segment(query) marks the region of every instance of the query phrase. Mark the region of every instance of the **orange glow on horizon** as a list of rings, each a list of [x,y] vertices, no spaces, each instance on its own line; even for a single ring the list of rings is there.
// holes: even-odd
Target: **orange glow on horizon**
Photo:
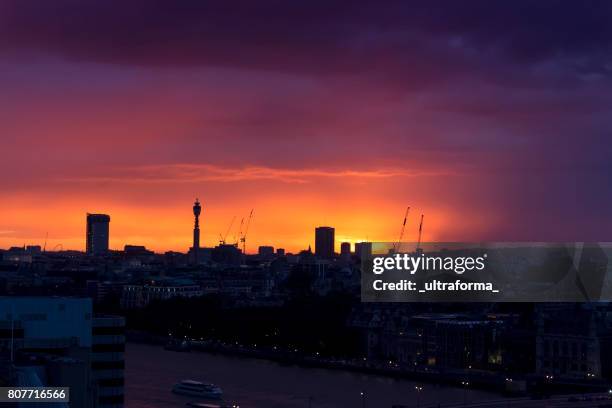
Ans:
[[[251,186],[242,190],[251,200],[244,200],[240,194],[208,197],[204,194],[198,194],[204,206],[200,220],[202,246],[211,247],[219,244],[220,234],[225,234],[232,218],[236,219],[227,237],[228,244],[236,241],[241,218],[246,218],[252,206],[254,214],[247,240],[247,253],[255,253],[259,245],[269,245],[295,252],[314,245],[314,228],[326,224],[336,229],[336,250],[344,240],[353,243],[363,241],[394,242],[398,237],[404,210],[402,200],[381,196],[378,185],[362,185],[359,189],[345,188],[332,195],[324,190],[332,190],[338,186],[323,186],[319,184],[316,189],[287,187],[277,191],[266,190],[258,183],[259,192]],[[174,197],[158,193],[143,200],[126,197],[127,192],[111,189],[80,194],[79,198],[20,194],[2,202],[0,210],[6,222],[0,230],[0,247],[28,245],[43,245],[47,234],[47,249],[52,250],[60,245],[64,249],[84,250],[86,213],[105,213],[111,216],[110,243],[111,249],[122,249],[125,244],[142,245],[157,252],[170,250],[186,252],[191,245],[193,222],[191,206],[194,200],[185,193]],[[444,208],[431,206],[426,212],[423,241],[434,240],[465,227],[463,222]],[[414,212],[408,221],[404,242],[416,241],[418,232],[417,209],[413,206]],[[249,206],[241,201],[249,201]],[[285,188],[293,191],[283,192]]]

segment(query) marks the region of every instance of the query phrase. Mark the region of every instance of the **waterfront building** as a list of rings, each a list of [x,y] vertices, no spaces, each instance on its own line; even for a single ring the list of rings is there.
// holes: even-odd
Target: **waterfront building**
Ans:
[[[95,398],[97,402],[97,408],[122,408],[124,403],[124,371],[125,365],[124,361],[125,345],[125,318],[115,316],[97,316],[93,318],[91,371],[93,382],[95,386]]]
[[[594,379],[612,376],[612,315],[605,304],[572,304],[543,304],[538,306],[536,319],[537,323],[536,352],[536,374],[549,375],[559,378],[578,379]]]
[[[121,306],[126,309],[140,308],[148,305],[151,301],[158,300],[165,300],[177,297],[201,297],[203,293],[200,285],[195,284],[193,281],[185,279],[169,279],[165,280],[157,281],[142,285],[124,285],[121,298]]]
[[[70,388],[71,406],[90,408],[95,406],[90,364],[92,340],[92,305],[90,299],[82,298],[40,297],[0,297],[0,358],[4,360],[0,365],[12,367],[12,375],[3,380],[14,386],[54,386],[61,385]]]

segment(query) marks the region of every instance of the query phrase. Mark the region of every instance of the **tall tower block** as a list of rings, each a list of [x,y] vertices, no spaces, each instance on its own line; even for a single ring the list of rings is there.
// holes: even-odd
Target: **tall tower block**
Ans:
[[[103,255],[107,253],[109,249],[109,230],[110,216],[106,214],[93,214],[87,213],[86,224],[86,253],[89,255]]]
[[[334,257],[335,241],[335,229],[331,227],[322,226],[315,228],[315,255],[322,259],[331,259]]]

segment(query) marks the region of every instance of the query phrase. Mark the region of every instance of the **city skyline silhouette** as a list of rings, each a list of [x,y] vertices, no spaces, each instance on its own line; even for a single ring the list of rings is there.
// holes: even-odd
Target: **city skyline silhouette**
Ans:
[[[234,217],[242,218],[255,207],[259,214],[252,232],[253,245],[277,244],[296,249],[311,243],[311,229],[320,224],[333,224],[349,241],[394,239],[406,205],[428,213],[427,239],[453,241],[577,241],[606,241],[612,224],[607,203],[612,199],[609,105],[611,84],[607,2],[585,5],[560,2],[553,7],[491,5],[480,1],[467,6],[444,1],[440,7],[411,2],[382,6],[370,2],[332,8],[323,3],[248,8],[248,14],[227,5],[208,6],[189,1],[179,8],[163,2],[148,5],[144,16],[139,5],[96,1],[85,7],[66,5],[77,17],[66,21],[61,7],[38,8],[32,4],[8,4],[0,25],[0,88],[0,135],[4,155],[0,165],[0,247],[41,242],[73,248],[82,247],[82,213],[110,212],[115,219],[111,244],[147,242],[156,250],[184,248],[189,223],[184,204],[198,194],[206,203],[202,229],[203,242],[213,243]]]

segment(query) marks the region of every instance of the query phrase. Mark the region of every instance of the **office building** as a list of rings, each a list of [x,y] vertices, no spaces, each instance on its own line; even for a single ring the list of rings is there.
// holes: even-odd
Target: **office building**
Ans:
[[[572,379],[584,379],[607,378],[612,375],[612,361],[610,351],[612,347],[612,323],[609,310],[605,304],[561,303],[557,304],[542,304],[537,306],[536,320],[537,326],[536,349],[536,373],[542,375],[551,375],[557,378]]]
[[[96,406],[91,377],[92,317],[91,299],[81,298],[39,297],[0,297],[0,356],[10,361],[0,361],[0,365],[12,365],[15,375],[7,379],[11,385],[24,387],[31,386],[55,386],[59,384],[70,388],[71,406],[87,408]]]
[[[108,316],[96,316],[93,320],[91,369],[95,392],[95,397],[98,408],[122,408],[124,403],[124,377],[125,327],[125,321],[124,317]]]
[[[355,243],[355,255],[360,259],[367,259],[371,257],[372,255],[372,243],[370,242],[358,242],[360,243]]]
[[[158,280],[151,284],[139,285],[124,285],[121,297],[121,306],[126,309],[141,308],[147,306],[151,301],[158,300],[166,300],[176,297],[199,297],[203,295],[201,287],[190,280],[185,279],[167,280]]]
[[[92,308],[91,299],[83,298],[37,297],[0,297],[0,321],[11,322],[21,327],[23,337],[14,346],[28,349],[30,345],[40,345],[33,348],[47,348],[44,344],[48,344],[52,347],[63,344],[80,348],[89,348],[91,344],[91,318]]]
[[[259,246],[258,249],[258,255],[262,258],[269,258],[273,256],[274,254],[274,247],[270,246]]]
[[[322,259],[332,259],[334,255],[335,236],[335,232],[334,228],[330,227],[323,226],[315,228],[315,255]]]
[[[350,254],[351,252],[351,246],[350,242],[342,242],[341,245],[341,254]]]
[[[345,264],[350,262],[352,254],[351,253],[351,246],[350,242],[342,242],[340,246],[340,260]]]
[[[105,214],[91,214],[87,213],[86,238],[86,251],[88,255],[103,255],[107,253],[109,248],[109,230],[110,216]]]

